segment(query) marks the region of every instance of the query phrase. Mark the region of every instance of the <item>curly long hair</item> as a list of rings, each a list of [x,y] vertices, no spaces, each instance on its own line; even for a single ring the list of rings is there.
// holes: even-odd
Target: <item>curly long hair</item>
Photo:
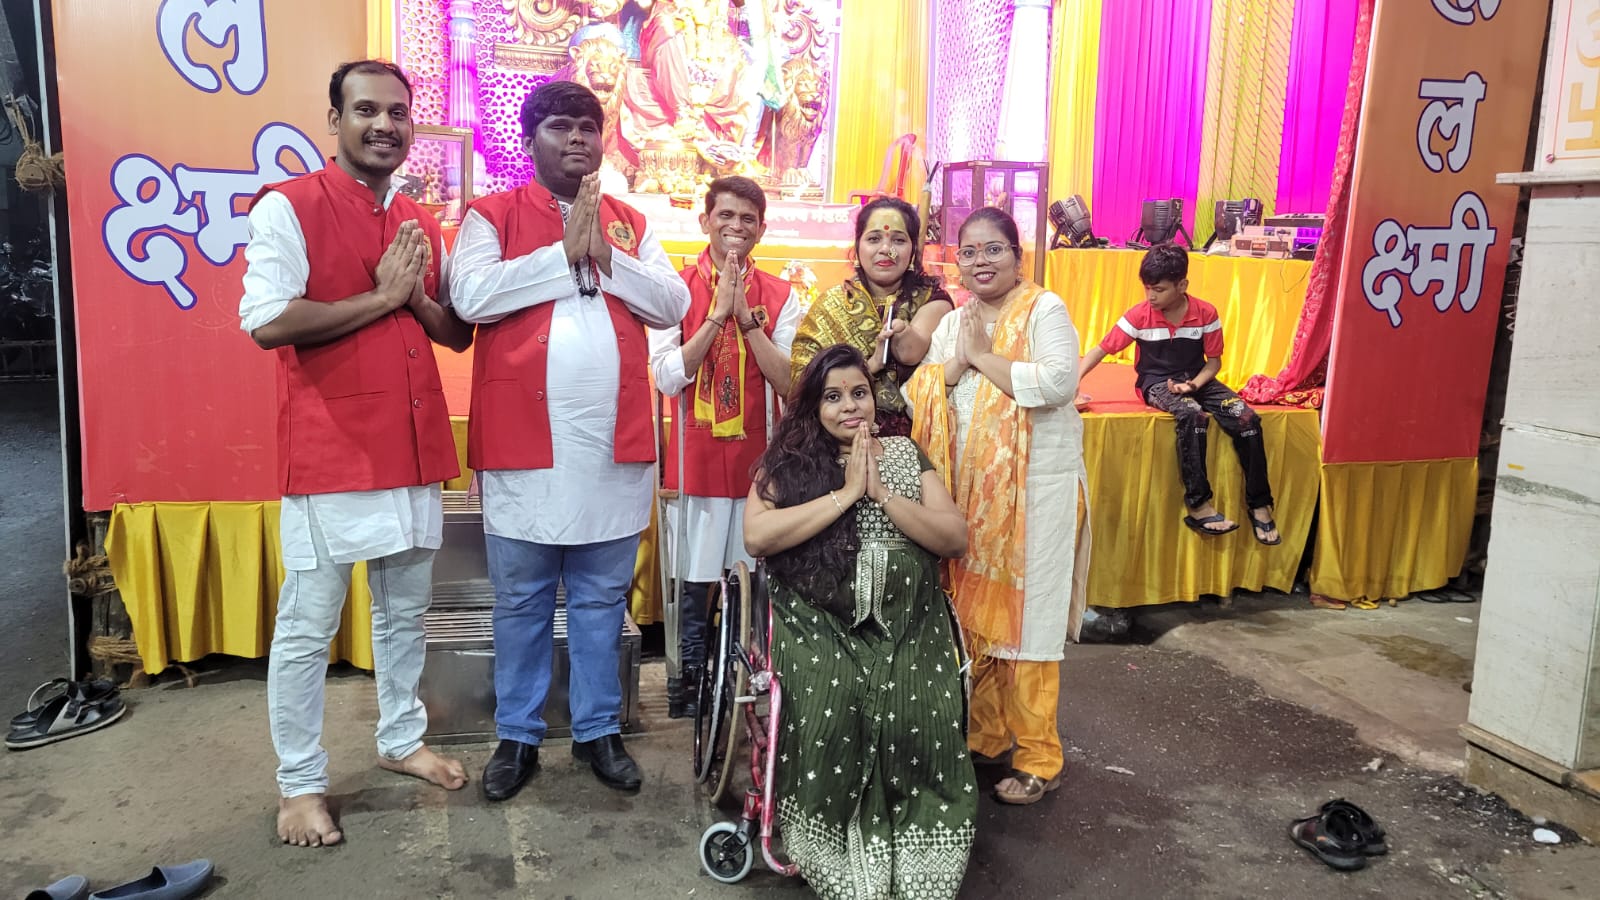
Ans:
[[[755,483],[760,496],[778,508],[801,505],[844,486],[844,471],[837,463],[840,451],[838,440],[821,425],[820,404],[830,373],[844,367],[857,370],[870,381],[866,360],[856,348],[840,343],[819,352],[803,370],[765,452],[756,464]],[[808,541],[767,558],[769,572],[815,605],[844,616],[851,612],[836,608],[840,584],[853,577],[859,540],[855,517],[847,512]]]

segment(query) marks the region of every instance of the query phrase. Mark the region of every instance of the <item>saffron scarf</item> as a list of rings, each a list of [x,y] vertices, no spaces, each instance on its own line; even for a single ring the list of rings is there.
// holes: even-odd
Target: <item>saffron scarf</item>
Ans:
[[[968,550],[964,558],[946,561],[947,575],[957,613],[975,655],[986,654],[989,648],[1019,648],[1025,598],[1026,544],[1026,483],[1032,431],[1030,413],[981,374],[961,459],[955,460],[956,417],[945,385],[943,364],[929,363],[918,368],[907,388],[913,416],[912,435],[942,476],[969,525]],[[1042,288],[1025,280],[1007,296],[995,326],[992,348],[997,355],[1016,361],[1030,361],[1033,355],[1027,326]]]
[[[745,439],[745,370],[748,348],[735,317],[730,316],[715,336],[701,366],[696,380],[691,424],[695,427],[710,428],[713,437],[740,440]],[[715,306],[720,273],[711,262],[709,248],[701,254],[697,264],[699,275],[711,286],[706,314],[708,319]],[[743,274],[747,298],[751,291],[751,283],[755,270],[754,265],[747,265]]]

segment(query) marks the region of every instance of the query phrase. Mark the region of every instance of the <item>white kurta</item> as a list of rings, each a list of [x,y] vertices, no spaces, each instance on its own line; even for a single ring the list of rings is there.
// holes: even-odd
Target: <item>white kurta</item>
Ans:
[[[548,400],[554,467],[534,470],[488,470],[479,473],[485,533],[533,543],[570,546],[604,542],[640,534],[649,524],[656,472],[652,463],[617,463],[614,459],[614,432],[618,407],[620,357],[615,330],[603,298],[582,298],[560,240],[516,259],[505,260],[495,226],[476,212],[468,212],[458,237],[451,274],[451,297],[457,313],[465,322],[488,323],[541,303],[554,303],[547,364]],[[688,290],[648,226],[641,235],[637,259],[617,250],[612,256],[612,274],[600,276],[600,289],[617,297],[648,327],[670,327],[681,320],[689,305]]]
[[[1077,533],[1081,485],[1086,485],[1082,419],[1073,403],[1078,381],[1078,336],[1061,298],[1048,290],[1038,297],[1027,325],[1033,359],[1012,362],[1011,375],[1016,402],[1030,413],[1032,430],[1026,487],[1026,570],[1024,574],[1024,609],[1021,646],[1010,652],[996,648],[989,651],[992,656],[1038,661],[1061,660],[1068,635],[1075,637],[1082,616],[1089,544],[1087,520],[1080,540]],[[956,418],[957,466],[968,439],[975,397],[983,375],[969,368],[949,394]],[[924,364],[942,364],[956,355],[960,309],[947,313],[935,331]]]
[[[437,549],[442,545],[441,485],[435,484],[376,490],[283,496],[280,507],[280,542],[284,567],[291,571],[315,570],[319,554],[312,523],[319,527],[327,553],[334,563],[344,564],[383,558],[412,548]],[[285,196],[275,191],[264,194],[249,213],[250,239],[245,252],[247,264],[240,307],[241,327],[247,334],[275,320],[287,310],[291,300],[303,297],[311,273],[304,233],[293,206]],[[442,254],[437,302],[448,307],[448,254]],[[395,184],[383,200],[387,209],[399,189]]]
[[[753,570],[755,563],[742,542],[745,498],[691,496],[680,492],[679,498],[664,503],[666,517],[662,537],[662,545],[672,573],[691,582],[707,583],[717,581],[725,571],[742,561]],[[668,397],[679,398],[700,373],[685,372],[682,351],[681,323],[670,328],[650,330],[650,353],[652,372],[657,389]],[[791,350],[803,314],[802,303],[792,290],[781,310],[772,335],[772,342],[787,355]],[[769,435],[776,422],[776,406],[769,387],[767,406],[770,422],[764,424]],[[684,551],[681,555],[677,545],[679,533],[685,534]],[[752,355],[746,363],[753,366],[757,364]],[[681,411],[684,403],[680,400],[674,407]],[[687,521],[679,521],[686,509]]]

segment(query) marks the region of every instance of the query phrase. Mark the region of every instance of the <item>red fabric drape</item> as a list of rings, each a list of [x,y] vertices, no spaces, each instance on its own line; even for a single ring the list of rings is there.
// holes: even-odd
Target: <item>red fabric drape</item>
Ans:
[[[1289,362],[1278,376],[1254,375],[1239,393],[1249,401],[1257,403],[1283,403],[1311,408],[1321,407],[1339,287],[1339,279],[1350,197],[1350,186],[1372,30],[1374,0],[1361,0],[1354,45],[1350,76],[1322,239],[1319,243],[1308,282],[1305,304],[1298,322]]]

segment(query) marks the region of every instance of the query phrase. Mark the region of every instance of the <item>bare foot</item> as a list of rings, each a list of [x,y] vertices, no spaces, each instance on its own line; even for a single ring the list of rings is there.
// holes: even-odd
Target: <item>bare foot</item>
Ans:
[[[1217,534],[1227,533],[1237,528],[1237,524],[1223,516],[1219,521],[1208,522],[1201,526],[1205,531]],[[1208,502],[1202,506],[1190,509],[1188,514],[1195,519],[1202,521],[1213,516],[1221,516],[1213,504]]]
[[[440,756],[425,746],[402,760],[390,760],[380,756],[378,764],[381,768],[415,777],[452,791],[462,789],[468,783],[468,775],[459,761]]]
[[[277,821],[277,833],[284,843],[302,847],[317,847],[334,845],[342,841],[342,833],[333,821],[323,794],[309,794],[281,799]]]

